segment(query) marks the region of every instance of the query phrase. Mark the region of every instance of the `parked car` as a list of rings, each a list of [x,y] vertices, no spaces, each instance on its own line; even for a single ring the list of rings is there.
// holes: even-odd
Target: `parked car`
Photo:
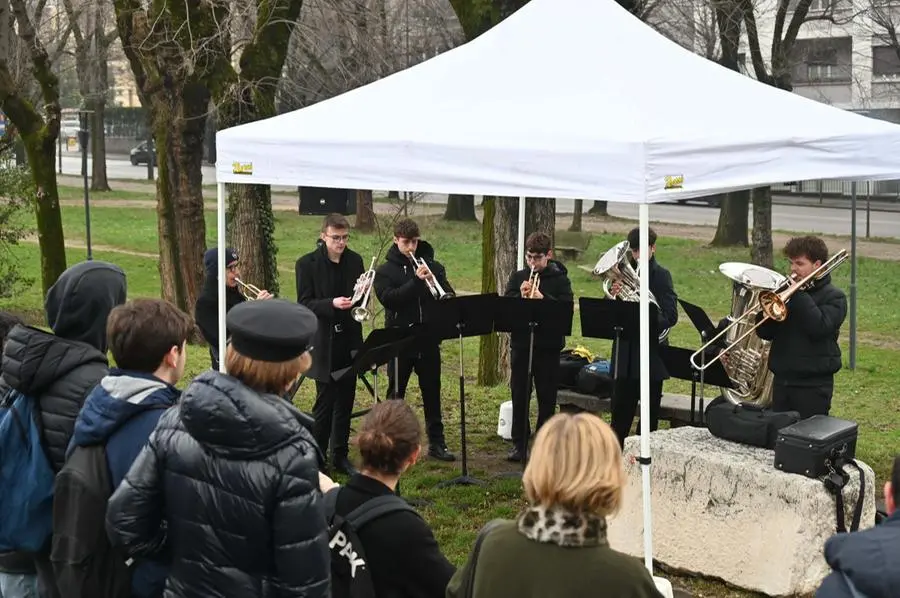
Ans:
[[[68,120],[62,120],[60,124],[60,135],[64,140],[70,138],[77,138],[80,127],[80,122],[77,120]]]
[[[156,166],[156,154],[152,142],[144,141],[134,148],[130,150],[130,160],[133,165],[146,164],[152,160],[152,165]]]
[[[701,203],[711,207],[719,207],[721,203],[721,195],[716,194],[708,196],[694,198],[688,199],[684,199],[676,200],[677,203],[683,205],[689,202],[694,203]]]

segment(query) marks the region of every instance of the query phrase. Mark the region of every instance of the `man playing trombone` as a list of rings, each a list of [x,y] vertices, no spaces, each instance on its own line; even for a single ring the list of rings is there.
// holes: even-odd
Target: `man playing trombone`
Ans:
[[[506,459],[515,462],[521,462],[527,454],[526,440],[530,435],[529,407],[532,384],[537,394],[538,412],[535,434],[546,421],[555,414],[560,360],[560,354],[565,342],[564,337],[544,334],[540,326],[535,331],[533,348],[531,352],[531,376],[529,380],[528,369],[530,334],[525,332],[515,332],[510,335],[511,361],[512,433],[513,447]],[[573,293],[566,267],[560,262],[552,259],[551,239],[546,233],[536,232],[528,236],[525,244],[527,267],[512,273],[505,291],[505,296],[540,300],[573,301]]]
[[[769,368],[774,375],[772,411],[797,411],[804,419],[816,414],[826,415],[830,412],[834,374],[842,367],[841,354],[838,342],[840,328],[847,314],[847,300],[844,292],[832,284],[830,272],[814,279],[808,288],[793,293],[787,306],[787,317],[781,322],[769,319],[761,324],[756,330],[758,337],[770,341]],[[803,280],[828,261],[828,251],[823,239],[813,236],[791,238],[782,251],[790,261],[791,281]],[[760,313],[755,320],[759,322],[764,316]]]
[[[314,352],[313,364],[306,375],[316,381],[316,398],[313,409],[314,424],[313,435],[323,454],[327,455],[330,440],[333,469],[351,475],[357,472],[348,458],[350,423],[356,390],[356,376],[348,376],[339,381],[332,379],[331,373],[351,365],[354,352],[362,347],[362,324],[351,316],[355,284],[364,273],[363,258],[348,247],[350,224],[342,214],[329,214],[324,219],[316,249],[298,259],[295,266],[296,277],[297,301],[315,313],[320,323],[313,341]]]
[[[210,348],[211,367],[217,370],[219,366],[218,353],[218,276],[218,248],[211,248],[204,253],[205,278],[203,287],[195,303],[195,320],[202,335]],[[238,255],[233,248],[226,248],[226,276],[225,280],[226,294],[226,312],[235,306],[247,300],[261,300],[273,298],[269,292],[246,284],[240,278]]]
[[[434,259],[434,249],[428,242],[421,241],[418,225],[409,218],[395,222],[393,244],[387,253],[385,262],[376,271],[374,283],[376,294],[385,311],[385,326],[400,327],[423,323],[426,302],[439,300],[454,293],[446,277],[445,267]],[[422,397],[429,445],[429,456],[444,461],[454,461],[456,456],[448,451],[445,440],[441,409],[441,365],[440,342],[424,341],[412,346],[388,367],[389,384],[393,398],[403,400],[412,370],[416,372]]]

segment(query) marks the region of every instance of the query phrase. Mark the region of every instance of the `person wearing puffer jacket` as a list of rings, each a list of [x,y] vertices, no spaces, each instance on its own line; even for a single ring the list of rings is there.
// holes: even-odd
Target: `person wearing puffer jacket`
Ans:
[[[209,370],[193,380],[183,393],[180,404],[166,412],[119,488],[111,497],[107,511],[107,529],[112,542],[132,558],[166,552],[172,560],[163,596],[169,598],[325,597],[329,595],[330,553],[318,476],[323,457],[311,435],[312,420],[280,397],[311,364],[309,347],[317,327],[317,317],[302,305],[276,300],[243,303],[233,308],[226,318],[231,337],[224,360],[229,375]]]
[[[894,460],[891,480],[885,484],[884,493],[888,517],[875,527],[858,532],[837,534],[826,541],[824,551],[825,560],[833,570],[823,581],[814,598],[881,598],[896,597],[900,592],[900,511],[897,507],[900,503],[900,454]]]

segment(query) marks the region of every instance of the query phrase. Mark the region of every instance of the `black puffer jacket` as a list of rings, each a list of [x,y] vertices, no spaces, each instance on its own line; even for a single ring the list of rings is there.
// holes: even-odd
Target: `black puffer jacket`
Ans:
[[[424,322],[425,317],[425,303],[435,300],[428,289],[426,283],[415,275],[415,269],[409,257],[402,254],[395,243],[388,251],[385,263],[377,268],[374,283],[374,289],[379,302],[385,307],[385,325],[389,327],[407,326]],[[446,293],[455,293],[446,277],[446,271],[443,265],[434,260],[434,249],[429,243],[420,240],[417,247],[416,257],[424,260]]]
[[[847,300],[843,291],[831,284],[831,275],[826,275],[808,291],[797,292],[790,298],[787,309],[789,315],[783,322],[769,320],[756,329],[759,338],[772,341],[769,357],[769,368],[775,376],[777,383],[791,385],[818,385],[833,379],[833,374],[841,369],[841,352],[838,342],[840,328],[847,314]]]
[[[232,377],[210,370],[197,377],[184,392],[181,404],[167,412],[108,505],[107,526],[111,538],[133,556],[158,554],[165,543],[173,561],[164,596],[168,598],[265,598],[329,596],[330,563],[327,533],[318,481],[319,452],[307,428],[311,421],[276,395],[260,395]]]

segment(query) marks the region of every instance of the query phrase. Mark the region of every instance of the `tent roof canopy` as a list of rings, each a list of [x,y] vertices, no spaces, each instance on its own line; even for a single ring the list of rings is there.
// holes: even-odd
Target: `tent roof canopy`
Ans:
[[[720,66],[672,42],[625,11],[614,0],[534,0],[479,38],[413,67],[304,109],[222,131],[217,134],[217,180],[221,182],[403,190],[446,193],[597,199],[630,202],[653,202],[687,198],[791,180],[836,178],[876,179],[900,178],[900,126],[844,111],[771,87]]]

